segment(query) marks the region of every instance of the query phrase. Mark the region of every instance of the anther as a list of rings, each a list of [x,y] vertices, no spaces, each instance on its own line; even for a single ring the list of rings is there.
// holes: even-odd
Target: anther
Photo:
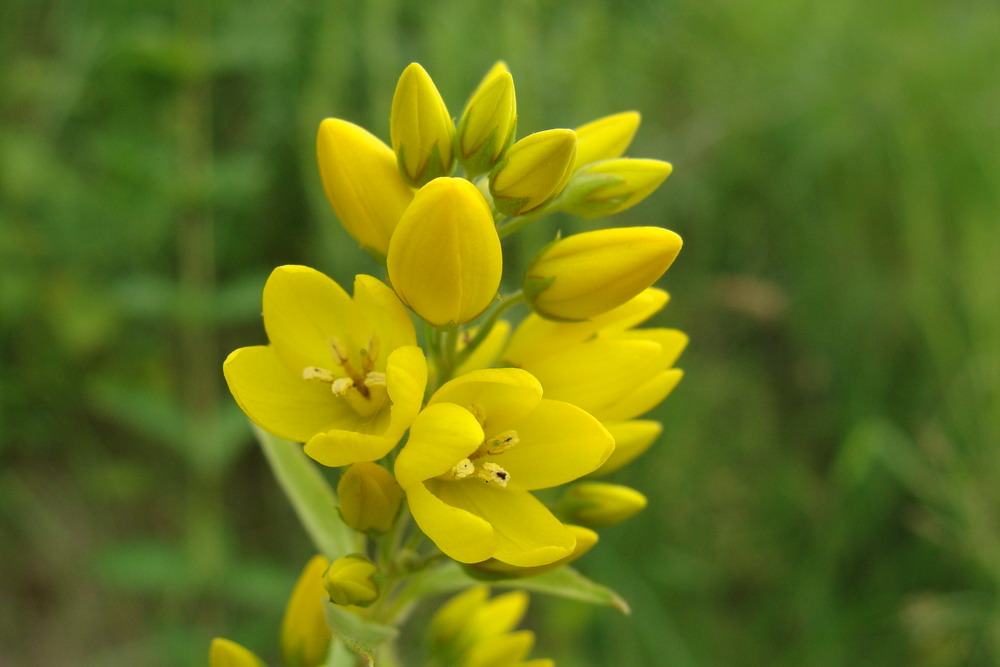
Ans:
[[[302,374],[303,379],[309,380],[314,379],[326,382],[332,382],[336,379],[331,371],[318,367],[307,367],[303,369]]]
[[[332,382],[331,389],[334,395],[338,396],[342,396],[346,394],[348,390],[354,386],[354,381],[350,378],[339,378]]]
[[[492,482],[497,484],[501,487],[506,487],[510,477],[509,473],[500,466],[491,462],[485,462],[477,472],[478,477],[488,483]]]
[[[455,479],[462,479],[467,477],[476,472],[474,464],[467,458],[462,460],[452,467],[451,471],[452,475]]]
[[[367,373],[363,384],[367,387],[386,386],[386,376],[384,372],[371,371]]]
[[[506,451],[519,443],[519,438],[517,432],[513,430],[509,430],[499,434],[493,438],[489,439],[486,443],[486,454],[499,454]]]

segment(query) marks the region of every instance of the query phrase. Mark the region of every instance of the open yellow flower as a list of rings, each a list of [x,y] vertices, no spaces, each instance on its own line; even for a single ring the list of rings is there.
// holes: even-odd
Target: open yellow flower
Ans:
[[[304,266],[281,266],[272,271],[263,291],[263,317],[270,345],[241,348],[231,353],[224,363],[224,374],[234,398],[253,422],[274,436],[305,443],[305,452],[323,465],[338,466],[381,458],[398,442],[419,410],[426,382],[427,369],[422,351],[416,345],[412,321],[392,290],[372,276],[356,276],[353,299],[334,281],[318,271]]]
[[[598,468],[613,451],[613,438],[597,420],[576,406],[542,398],[542,387],[534,377],[521,369],[488,369],[469,373],[446,383],[434,395],[412,425],[410,436],[395,463],[395,475],[406,494],[415,521],[446,555],[460,562],[473,563],[493,558],[519,567],[534,567],[554,562],[571,554],[577,539],[530,491],[566,484]]]

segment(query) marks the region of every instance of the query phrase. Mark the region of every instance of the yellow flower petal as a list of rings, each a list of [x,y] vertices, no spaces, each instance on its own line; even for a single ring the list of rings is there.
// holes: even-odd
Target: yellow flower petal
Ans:
[[[223,371],[230,390],[240,407],[252,421],[266,431],[278,437],[303,443],[317,433],[353,423],[355,416],[352,409],[332,395],[329,385],[302,381],[301,372],[292,372],[271,346],[242,347],[230,354],[224,363]]]
[[[265,663],[252,652],[240,645],[227,639],[221,638],[214,638],[211,644],[209,656],[209,667],[266,667]]]
[[[630,420],[628,421],[618,421],[604,424],[615,441],[615,450],[604,464],[590,476],[594,477],[607,475],[621,468],[631,462],[645,452],[660,435],[663,429],[662,424],[656,421],[648,420]]]
[[[395,465],[395,474],[401,486],[406,489],[428,479],[445,473],[476,449],[484,440],[484,433],[478,421],[468,410],[451,403],[438,403],[427,407],[416,418],[412,425],[409,439],[397,458]]]
[[[483,419],[483,429],[489,436],[512,427],[515,422],[535,409],[542,397],[542,386],[536,378],[521,369],[504,368],[474,371],[458,377],[441,386],[430,399],[429,404],[442,403],[453,403],[470,409]]]
[[[401,299],[422,318],[437,326],[468,322],[484,311],[495,298],[502,273],[502,253],[499,239],[489,207],[477,187],[465,179],[443,177],[435,179],[420,189],[403,215],[390,243],[387,264],[390,280],[394,289]]]
[[[649,288],[621,306],[584,322],[557,322],[545,319],[535,314],[530,315],[518,326],[501,357],[516,366],[529,366],[536,358],[543,358],[570,345],[586,341],[599,332],[606,334],[625,330],[641,323],[663,308],[670,298],[665,291],[655,288]]]
[[[391,236],[403,212],[412,199],[413,191],[405,182],[399,172],[394,152],[376,137],[360,127],[341,119],[327,118],[320,125],[317,140],[317,150],[321,177],[326,196],[345,229],[363,246],[382,256],[387,254]]]
[[[618,157],[623,154],[631,142],[639,126],[641,117],[638,112],[628,111],[601,118],[576,128],[578,143],[574,169],[593,162]]]
[[[367,347],[373,332],[377,337],[380,350],[380,361],[384,361],[386,353],[404,345],[416,345],[416,337],[413,322],[405,307],[390,287],[378,279],[365,275],[359,275],[355,278],[353,299],[361,317],[355,316],[351,321],[353,328],[353,343],[359,348]],[[384,368],[384,363],[377,367]]]
[[[637,387],[632,391],[624,394],[620,399],[593,412],[594,416],[603,421],[615,421],[633,419],[651,410],[669,395],[683,377],[683,371],[679,369],[671,369],[659,373]]]
[[[511,328],[510,323],[504,320],[498,320],[479,347],[455,370],[455,375],[459,376],[472,371],[492,367],[504,346],[510,333]],[[477,329],[473,329],[468,332],[470,338],[477,334]]]
[[[526,630],[499,635],[482,640],[470,647],[461,663],[461,667],[516,667],[531,650],[534,645],[535,638],[533,632]]]
[[[684,332],[674,329],[658,328],[654,329],[637,329],[608,336],[617,340],[645,340],[658,343],[661,347],[660,355],[656,362],[656,368],[666,368],[672,366],[677,360],[688,344],[689,338]]]
[[[576,544],[571,554],[550,564],[534,567],[518,567],[493,559],[470,565],[475,569],[488,574],[504,578],[521,578],[535,576],[570,563],[587,553],[600,540],[597,533],[585,527],[567,524],[566,528],[572,532],[576,539]]]
[[[520,443],[501,454],[486,458],[502,466],[510,475],[509,488],[530,490],[552,487],[572,481],[597,469],[608,457],[614,449],[614,442],[611,436],[599,422],[583,410],[568,403],[543,399],[534,411],[517,422],[516,427]]]
[[[290,369],[298,373],[307,366],[328,367],[331,363],[330,338],[346,338],[353,311],[352,300],[337,283],[317,270],[303,266],[287,265],[275,268],[266,282],[263,292],[263,316],[268,338]]]
[[[323,585],[323,575],[331,562],[325,557],[317,554],[307,564],[303,570],[288,601],[281,629],[281,641],[282,653],[285,664],[290,666],[295,665],[312,666],[322,664],[330,645],[331,633],[326,623],[323,599],[325,595]]]
[[[424,484],[418,483],[407,488],[407,498],[413,518],[422,531],[449,557],[459,562],[470,563],[485,560],[493,556],[497,546],[497,539],[492,526],[484,519],[466,510],[446,503],[429,491]]]
[[[462,633],[477,610],[484,605],[489,594],[489,588],[483,584],[472,587],[450,599],[437,610],[431,620],[427,634],[436,645],[445,644]]]
[[[471,615],[467,619],[467,628],[476,639],[480,639],[505,634],[511,631],[519,624],[526,614],[529,603],[529,595],[523,591],[510,591],[489,600],[483,604]]]
[[[426,483],[429,490],[450,506],[462,509],[484,519],[493,528],[496,541],[496,550],[484,557],[461,562],[478,562],[490,557],[515,565],[526,567],[544,565],[569,555],[575,544],[575,537],[545,506],[528,492],[488,485],[476,480],[449,481],[431,480]]]

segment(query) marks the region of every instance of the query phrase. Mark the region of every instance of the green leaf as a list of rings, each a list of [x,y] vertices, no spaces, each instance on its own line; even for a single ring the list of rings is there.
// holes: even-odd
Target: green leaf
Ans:
[[[468,575],[456,562],[451,562],[428,573],[416,584],[408,596],[414,598],[460,590],[476,584],[486,583],[492,586],[512,588],[610,607],[618,610],[627,615],[631,612],[628,603],[612,589],[592,581],[571,567],[566,566],[531,577],[493,580],[486,582]]]
[[[350,553],[360,551],[359,536],[343,522],[337,509],[336,498],[333,490],[300,445],[275,437],[252,425],[253,431],[280,485],[292,504],[303,526],[319,552],[333,560]]]
[[[335,638],[339,640],[361,657],[365,664],[374,667],[374,653],[376,648],[385,642],[393,640],[398,636],[399,632],[397,628],[376,623],[362,617],[348,609],[326,601],[325,606],[327,622]]]

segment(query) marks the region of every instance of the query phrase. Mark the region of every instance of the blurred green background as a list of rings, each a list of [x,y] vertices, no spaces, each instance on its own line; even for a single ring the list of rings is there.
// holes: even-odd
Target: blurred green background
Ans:
[[[656,414],[668,424],[663,438],[643,460],[613,477],[650,495],[648,511],[609,531],[579,569],[619,590],[635,607],[631,618],[572,602],[535,598],[529,624],[539,632],[537,654],[571,665],[1000,665],[1000,33],[1000,8],[994,0],[821,3],[805,0],[402,2],[6,0],[0,14],[0,665],[203,665],[211,636],[226,635],[274,660],[284,599],[311,549],[222,382],[220,363],[234,347],[263,342],[259,291],[273,265],[308,263],[345,282],[357,271],[378,271],[339,227],[321,192],[314,152],[315,130],[323,116],[345,117],[388,139],[388,112],[396,77],[412,59],[429,69],[454,114],[491,63],[506,58],[517,85],[521,135],[634,108],[644,115],[631,155],[669,159],[676,172],[652,198],[608,222],[667,226],[684,236],[686,249],[661,283],[675,298],[655,324],[685,329],[693,341],[681,361],[688,377]],[[514,238],[506,277],[515,285],[526,252],[559,227],[572,232],[589,226],[563,218]]]

